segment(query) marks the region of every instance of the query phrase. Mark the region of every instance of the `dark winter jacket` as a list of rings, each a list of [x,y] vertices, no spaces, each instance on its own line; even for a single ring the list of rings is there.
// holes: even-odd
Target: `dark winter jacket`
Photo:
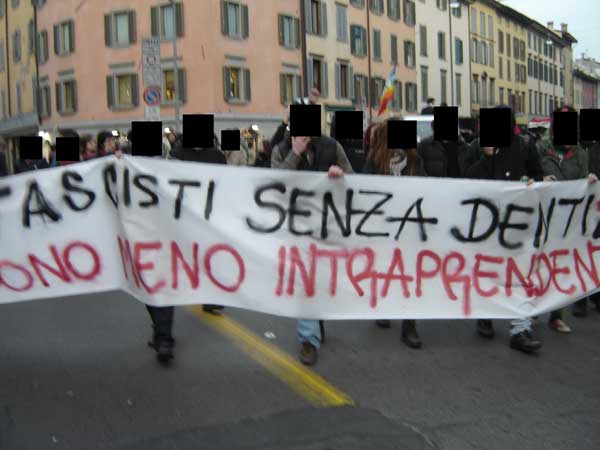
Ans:
[[[600,176],[600,141],[589,144],[587,148],[589,169],[589,172],[597,175],[595,176]]]
[[[450,177],[455,178],[464,177],[468,167],[475,162],[468,147],[462,138],[455,142],[445,142],[435,141],[432,135],[421,141],[416,149],[423,161],[425,170],[428,176],[437,177]]]
[[[178,160],[218,164],[226,164],[226,159],[224,153],[213,148],[207,149],[177,148],[173,154],[173,158]]]
[[[9,174],[7,161],[6,158],[5,154],[2,152],[0,152],[0,177],[6,176]]]
[[[589,170],[588,156],[586,150],[578,145],[565,147],[561,146],[556,148],[553,144],[552,139],[548,137],[538,142],[537,147],[540,155],[542,167],[545,176],[554,175],[558,181],[579,179],[587,177]]]
[[[479,139],[474,140],[471,146],[471,151],[475,152],[479,156],[475,163],[471,164],[466,173],[467,178],[500,180],[509,181],[519,181],[522,177],[526,176],[537,181],[542,181],[544,176],[539,154],[533,142],[527,141],[520,136],[513,135],[510,147],[499,148],[493,156],[488,156],[484,154],[479,145]]]
[[[39,160],[19,160],[15,168],[15,173],[21,173],[29,171],[44,169],[51,167],[46,159],[41,159]]]

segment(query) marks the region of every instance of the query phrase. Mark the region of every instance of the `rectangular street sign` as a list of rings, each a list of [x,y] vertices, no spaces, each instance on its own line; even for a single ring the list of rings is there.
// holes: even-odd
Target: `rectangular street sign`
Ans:
[[[150,121],[160,121],[161,117],[160,106],[145,106],[145,114],[144,116],[145,120]]]
[[[160,45],[160,40],[157,38],[147,38],[142,40],[142,70],[143,82],[145,86],[161,86],[161,68]]]

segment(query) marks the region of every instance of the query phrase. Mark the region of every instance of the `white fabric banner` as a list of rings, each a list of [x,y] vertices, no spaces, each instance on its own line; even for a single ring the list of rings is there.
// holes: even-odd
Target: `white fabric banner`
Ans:
[[[0,303],[53,298],[124,289],[144,303],[161,306],[206,303],[238,307],[282,316],[325,319],[426,318],[511,318],[535,315],[561,308],[600,287],[596,262],[600,247],[600,206],[598,188],[584,181],[533,184],[428,178],[348,175],[340,179],[329,179],[326,174],[221,166],[125,156],[122,160],[107,158],[0,179]]]

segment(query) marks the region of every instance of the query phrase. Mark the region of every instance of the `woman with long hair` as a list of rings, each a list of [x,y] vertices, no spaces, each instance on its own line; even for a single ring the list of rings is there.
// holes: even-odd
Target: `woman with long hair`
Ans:
[[[407,150],[401,149],[391,149],[387,147],[388,121],[368,128],[367,132],[372,131],[370,138],[370,147],[363,173],[368,174],[400,176],[426,176],[422,160],[417,153],[416,148]],[[422,344],[416,329],[416,320],[403,320],[402,327],[402,339],[405,344],[411,348],[420,348]],[[376,323],[380,328],[390,328],[391,324],[390,320],[377,320]]]
[[[83,135],[80,140],[80,156],[82,161],[84,161],[98,157],[98,151],[95,137],[91,135]]]

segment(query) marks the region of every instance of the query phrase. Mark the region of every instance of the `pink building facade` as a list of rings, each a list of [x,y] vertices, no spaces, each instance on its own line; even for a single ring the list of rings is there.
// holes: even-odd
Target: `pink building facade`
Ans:
[[[182,114],[215,113],[215,130],[235,126],[242,128],[256,122],[266,133],[273,129],[282,117],[284,107],[281,100],[280,74],[301,70],[301,54],[299,48],[281,43],[281,16],[299,19],[297,0],[267,0],[255,1],[180,0],[173,6],[166,0],[154,2],[143,0],[111,0],[97,1],[63,0],[45,2],[37,11],[39,78],[39,103],[41,107],[41,129],[52,131],[58,128],[73,128],[81,133],[98,131],[102,129],[128,131],[131,120],[144,120],[144,113],[141,47],[142,39],[157,36],[163,39],[161,46],[162,93],[161,118],[165,126],[174,126],[175,76],[179,80]],[[174,71],[173,46],[170,36],[177,35],[178,75]]]

